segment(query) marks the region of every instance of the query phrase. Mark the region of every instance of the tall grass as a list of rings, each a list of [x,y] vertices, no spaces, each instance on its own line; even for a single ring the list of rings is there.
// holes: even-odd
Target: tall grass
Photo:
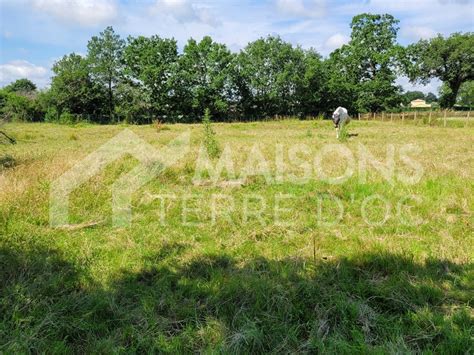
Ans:
[[[210,111],[208,108],[206,108],[204,114],[202,121],[203,126],[204,130],[204,144],[208,153],[210,157],[214,158],[218,156],[220,152],[219,144],[218,144],[215,131],[213,130]]]
[[[304,184],[287,181],[273,184],[252,176],[243,187],[231,188],[192,185],[195,159],[202,143],[201,125],[171,125],[157,135],[155,126],[127,126],[148,142],[159,148],[187,129],[198,133],[191,138],[191,154],[135,193],[132,203],[133,220],[131,227],[114,229],[111,224],[110,189],[115,180],[139,164],[130,155],[113,163],[74,191],[70,200],[71,224],[103,220],[101,224],[71,230],[49,227],[49,189],[52,181],[122,130],[124,126],[70,126],[46,124],[10,124],[7,128],[19,141],[7,151],[19,160],[16,166],[0,171],[0,353],[82,352],[259,353],[469,353],[472,349],[473,310],[471,301],[474,270],[472,259],[473,159],[469,153],[474,135],[471,127],[438,129],[407,124],[354,121],[350,130],[358,135],[343,145],[355,153],[359,144],[365,144],[379,161],[386,159],[386,145],[418,144],[421,151],[412,157],[424,167],[423,180],[413,185],[386,182],[376,170],[370,170],[364,183],[356,176],[337,186],[315,179]],[[301,143],[306,131],[316,132],[310,139],[304,140],[314,153],[327,144],[335,144],[334,129],[328,122],[287,120],[282,122],[219,124],[219,140],[233,148],[236,171],[245,166],[252,147],[258,145],[269,162],[275,157],[277,144],[288,147]],[[391,208],[391,218],[381,226],[366,225],[360,208],[367,196],[380,195]],[[234,198],[235,208],[212,224],[212,194],[226,194]],[[241,208],[247,196],[258,194],[267,202],[259,219],[252,215],[245,223]],[[323,200],[322,219],[332,221],[335,215],[329,196],[338,197],[345,211],[343,219],[332,225],[318,223],[318,201]],[[397,219],[398,202],[407,195],[421,196],[420,202],[406,201],[402,217],[419,216],[423,223],[408,226]],[[170,197],[163,205],[167,220],[162,224],[160,195],[189,196],[186,208],[194,225],[182,225],[183,203]],[[337,177],[346,167],[328,156],[323,163],[327,173]],[[275,207],[291,209],[279,211],[285,224],[275,224]],[[372,208],[366,217],[378,219],[381,209]],[[301,166],[292,163],[290,174],[302,174]],[[291,194],[293,200],[278,200],[279,196]],[[259,201],[252,201],[251,207],[257,208]],[[225,213],[224,202],[217,211]]]

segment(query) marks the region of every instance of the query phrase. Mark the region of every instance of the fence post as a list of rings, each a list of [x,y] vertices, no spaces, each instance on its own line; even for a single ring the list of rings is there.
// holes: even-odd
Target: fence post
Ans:
[[[431,125],[431,122],[432,112],[430,109],[429,116],[429,125]]]
[[[417,115],[417,111],[415,111],[414,114],[414,123],[416,121]]]
[[[444,114],[444,127],[446,127],[447,122],[446,121],[447,113],[447,109],[445,109]]]
[[[384,121],[384,112],[382,112],[382,121]]]
[[[402,123],[404,123],[404,112],[402,112]]]
[[[373,120],[377,119],[376,118],[376,114],[377,113],[373,112]]]
[[[393,121],[393,112],[391,112],[390,117],[390,121]]]
[[[358,119],[360,122],[360,113],[358,113]]]

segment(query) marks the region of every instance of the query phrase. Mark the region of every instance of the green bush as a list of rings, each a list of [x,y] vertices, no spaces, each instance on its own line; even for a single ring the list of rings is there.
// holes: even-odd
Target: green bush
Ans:
[[[15,81],[11,83],[5,87],[5,91],[9,92],[24,93],[24,94],[31,93],[35,92],[37,89],[36,85],[33,82],[26,78],[22,78]]]
[[[4,89],[0,91],[0,113],[2,118],[8,121],[24,121],[29,122],[38,121],[42,121],[44,116],[45,106],[39,99],[43,97],[43,93],[29,92],[15,92]]]
[[[6,100],[4,105],[2,109],[2,115],[6,120],[11,121],[34,121],[35,115],[35,108],[32,100],[24,96],[13,93],[8,93],[6,96]]]
[[[60,114],[59,113],[55,107],[48,107],[45,113],[44,120],[47,122],[58,122],[60,118]]]
[[[72,114],[66,111],[61,114],[59,118],[59,123],[64,124],[72,124],[76,123],[81,120],[80,119],[77,115]]]
[[[2,89],[0,89],[0,112],[3,112],[3,108],[4,108],[7,102],[8,98],[8,92],[6,90]]]

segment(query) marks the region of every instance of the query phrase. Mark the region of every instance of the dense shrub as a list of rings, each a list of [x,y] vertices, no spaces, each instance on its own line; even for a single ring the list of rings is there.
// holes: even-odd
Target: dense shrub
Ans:
[[[3,118],[9,121],[35,121],[35,106],[33,100],[25,96],[20,95],[13,93],[7,93],[6,98],[4,105],[2,109],[2,114]]]

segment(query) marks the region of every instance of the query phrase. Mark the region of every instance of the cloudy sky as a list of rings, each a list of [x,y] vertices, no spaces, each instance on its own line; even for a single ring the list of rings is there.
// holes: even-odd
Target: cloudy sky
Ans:
[[[439,33],[447,35],[453,32],[474,31],[474,0],[248,0],[51,0],[0,0],[0,87],[20,77],[28,77],[40,87],[48,86],[51,74],[50,69],[55,60],[70,52],[85,53],[88,39],[108,25],[113,25],[114,29],[124,37],[129,36],[158,34],[163,37],[174,37],[182,48],[189,37],[197,39],[210,34],[214,40],[227,44],[231,50],[237,51],[251,41],[269,34],[279,34],[283,39],[307,48],[313,47],[325,56],[349,40],[350,31],[349,24],[354,15],[364,12],[379,13],[390,13],[400,20],[399,42],[405,45],[423,38],[429,38]],[[424,91],[437,91],[438,82],[432,82],[426,87],[416,86]],[[398,80],[406,89],[414,89],[403,77]]]

